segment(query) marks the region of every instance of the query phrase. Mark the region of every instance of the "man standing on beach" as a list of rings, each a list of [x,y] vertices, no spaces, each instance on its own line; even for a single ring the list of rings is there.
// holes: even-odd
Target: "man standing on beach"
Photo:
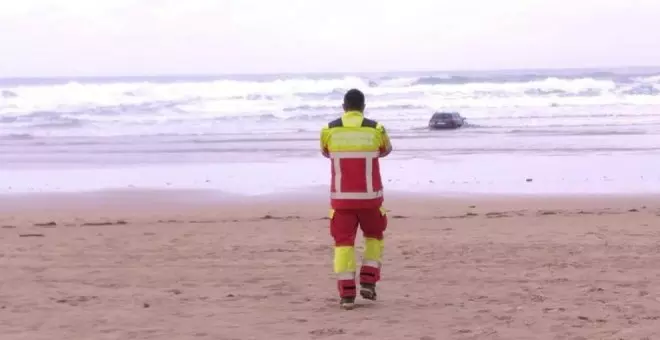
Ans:
[[[341,307],[345,309],[353,309],[356,296],[356,259],[354,245],[359,224],[365,240],[365,250],[359,274],[360,284],[360,295],[365,299],[376,300],[376,284],[380,279],[381,258],[383,249],[383,234],[387,226],[387,217],[383,206],[383,187],[380,173],[379,158],[387,156],[392,150],[391,143],[383,125],[373,120],[364,117],[365,95],[357,89],[351,89],[345,94],[343,104],[344,114],[339,118],[330,122],[321,131],[320,143],[323,155],[331,160],[331,194],[330,231],[335,243],[334,254],[334,270],[336,274]]]

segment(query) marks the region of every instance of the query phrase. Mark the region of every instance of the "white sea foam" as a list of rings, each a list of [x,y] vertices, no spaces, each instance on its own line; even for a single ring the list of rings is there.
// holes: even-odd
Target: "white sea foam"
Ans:
[[[159,78],[47,82],[13,83],[7,81],[0,83],[0,135],[19,134],[46,135],[114,135],[129,132],[150,134],[170,133],[172,124],[177,125],[181,133],[197,133],[205,130],[199,125],[212,126],[215,132],[233,132],[237,124],[213,124],[218,120],[260,120],[276,131],[292,127],[304,129],[309,121],[319,123],[338,113],[343,92],[353,86],[361,89],[368,95],[368,108],[371,115],[389,121],[413,121],[422,126],[434,110],[460,110],[472,119],[527,118],[520,126],[528,125],[532,116],[557,117],[550,124],[569,124],[577,119],[611,113],[610,118],[602,119],[604,123],[617,124],[620,116],[645,118],[637,121],[643,122],[659,118],[648,119],[660,106],[660,76],[563,77],[485,77],[469,78],[430,75],[414,77],[406,76],[371,79],[367,77],[341,76],[320,78],[304,77],[288,77],[264,79],[195,79],[168,81]]]

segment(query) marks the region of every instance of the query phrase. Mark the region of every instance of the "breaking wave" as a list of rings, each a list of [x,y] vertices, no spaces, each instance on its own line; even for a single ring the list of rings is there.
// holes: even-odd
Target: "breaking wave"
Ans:
[[[140,127],[140,132],[168,133],[185,126],[204,126],[205,131],[231,131],[241,126],[241,121],[261,122],[265,124],[302,124],[326,120],[339,112],[341,97],[347,89],[357,87],[367,93],[369,114],[380,119],[425,121],[432,111],[441,109],[469,111],[478,119],[549,117],[570,119],[585,115],[583,110],[592,110],[591,115],[603,115],[612,118],[618,113],[602,113],[604,106],[660,106],[660,72],[629,74],[606,72],[558,73],[552,74],[527,73],[517,74],[479,74],[463,75],[427,74],[351,75],[207,77],[96,78],[66,79],[0,79],[0,133],[4,136],[22,136],[36,129],[51,132],[74,130],[91,134]],[[628,109],[623,114],[627,116],[656,116],[653,112]],[[573,110],[547,111],[548,108],[576,108]]]

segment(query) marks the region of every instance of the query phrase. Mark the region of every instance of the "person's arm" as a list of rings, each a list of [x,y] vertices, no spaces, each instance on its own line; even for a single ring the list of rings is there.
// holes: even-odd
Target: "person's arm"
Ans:
[[[379,124],[378,124],[377,128],[380,133],[381,139],[380,149],[380,153],[379,157],[385,157],[391,153],[392,149],[392,145],[388,134],[386,130],[383,125]]]
[[[327,158],[330,158],[328,146],[329,132],[329,130],[327,126],[326,126],[321,129],[320,140],[320,147],[322,155]]]

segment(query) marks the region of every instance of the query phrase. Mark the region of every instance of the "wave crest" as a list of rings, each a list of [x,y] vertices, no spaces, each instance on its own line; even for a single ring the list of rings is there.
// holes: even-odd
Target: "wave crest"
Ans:
[[[444,74],[380,75],[247,77],[223,78],[213,77],[199,78],[132,78],[14,81],[0,80],[0,133],[20,131],[31,128],[66,129],[78,129],[85,127],[98,130],[113,127],[122,129],[128,126],[145,125],[157,130],[163,128],[174,129],[177,124],[213,125],[220,121],[258,120],[262,122],[295,121],[303,123],[323,120],[339,112],[342,96],[348,88],[361,88],[368,96],[368,110],[382,119],[416,120],[425,121],[430,112],[441,109],[474,110],[491,108],[517,110],[528,107],[530,117],[538,108],[599,107],[606,105],[660,105],[660,73],[632,74],[618,74],[610,72],[588,72],[576,74],[541,74],[537,73],[449,75]]]

